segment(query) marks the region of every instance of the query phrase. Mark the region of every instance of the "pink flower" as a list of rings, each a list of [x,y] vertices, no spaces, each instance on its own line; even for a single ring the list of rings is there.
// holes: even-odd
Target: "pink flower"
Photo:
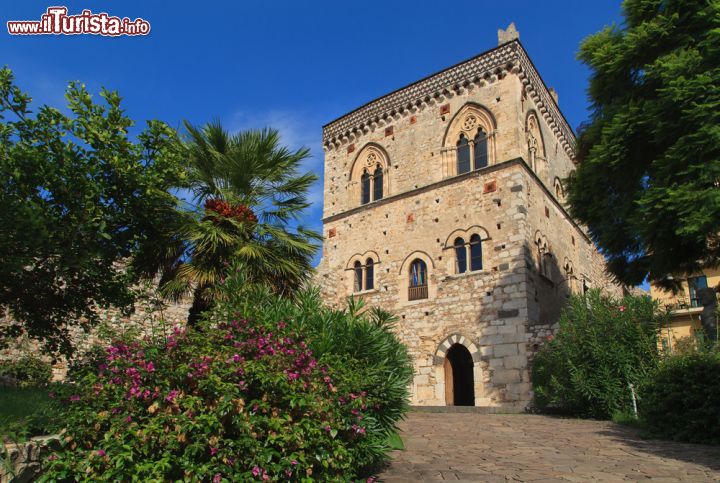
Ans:
[[[242,357],[238,354],[234,354],[232,359],[233,359],[234,362],[240,362],[241,358]]]
[[[179,393],[179,391],[177,390],[171,390],[165,398],[166,401],[172,403]]]
[[[222,481],[222,477],[220,473],[218,473],[214,475],[213,479],[213,483],[219,483]]]
[[[218,450],[217,448],[212,447],[211,446],[210,451],[211,456],[215,456],[217,454]]]
[[[106,453],[103,449],[99,449],[98,451],[97,449],[97,455],[101,457],[103,457],[107,454]]]
[[[622,305],[619,307],[619,311],[621,312],[624,312],[626,308],[624,305]]]
[[[72,402],[77,402],[81,399],[79,395],[75,394],[75,395],[70,396],[69,400]]]
[[[260,467],[256,466],[254,468],[253,466],[252,472],[253,476],[258,476],[261,474],[262,470]]]
[[[292,460],[291,463],[291,465],[296,466],[294,465],[298,465],[298,461],[296,460]]]
[[[125,422],[128,423],[132,422],[132,416],[128,416],[125,418]]]
[[[149,372],[154,372],[155,368],[154,369],[154,364],[151,360],[146,366],[146,370]]]

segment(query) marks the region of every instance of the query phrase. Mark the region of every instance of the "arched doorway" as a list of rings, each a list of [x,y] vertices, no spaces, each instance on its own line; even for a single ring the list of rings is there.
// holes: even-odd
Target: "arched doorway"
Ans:
[[[444,362],[446,406],[474,406],[474,386],[473,359],[468,349],[463,344],[455,343],[447,350]]]

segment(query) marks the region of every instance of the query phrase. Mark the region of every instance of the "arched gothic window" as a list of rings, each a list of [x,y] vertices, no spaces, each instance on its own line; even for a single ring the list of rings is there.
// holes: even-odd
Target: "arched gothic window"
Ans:
[[[456,273],[465,273],[467,270],[467,254],[466,249],[465,242],[463,238],[458,237],[454,242],[455,251],[456,255]]]
[[[387,197],[389,192],[391,174],[389,157],[383,148],[375,143],[368,143],[357,155],[352,164],[348,178],[349,183],[348,190],[352,203],[359,201],[361,205],[375,202]]]
[[[462,175],[471,171],[483,169],[495,162],[494,157],[495,146],[494,135],[496,131],[496,122],[492,113],[482,106],[472,103],[468,103],[454,116],[447,128],[440,153],[443,172],[443,176],[449,176]]]
[[[526,119],[526,130],[528,150],[528,163],[532,170],[540,175],[544,165],[540,161],[546,161],[542,134],[540,130],[538,120],[535,114],[531,112]]]
[[[371,178],[366,169],[361,176],[361,204],[366,204],[370,202],[371,198]]]
[[[358,260],[353,263],[353,292],[357,293],[366,291],[373,290],[375,285],[375,265],[378,263],[372,258],[367,258],[364,265],[362,261]]]
[[[378,164],[373,175],[373,200],[375,201],[379,200],[383,198],[383,168]]]
[[[409,285],[408,300],[415,300],[428,298],[428,290],[427,267],[424,261],[416,258],[410,265],[409,280]]]
[[[473,234],[470,239],[470,267],[471,271],[475,271],[482,270],[482,243],[479,234]]]
[[[470,147],[467,139],[464,134],[461,134],[457,143],[457,174],[461,174],[469,172],[471,170],[470,151]]]
[[[473,141],[474,142],[474,146],[473,150],[474,154],[474,169],[480,169],[486,167],[488,164],[488,157],[487,136],[485,132],[480,127]]]
[[[361,292],[363,289],[363,269],[362,265],[360,261],[356,261],[354,264],[354,292]]]
[[[556,178],[554,184],[556,199],[559,201],[563,202],[565,201],[565,197],[564,190],[562,184],[560,180]]]
[[[477,271],[482,270],[482,244],[480,235],[476,234],[472,234],[468,243],[466,243],[464,239],[460,237],[456,238],[453,244],[456,257],[456,273],[464,273],[468,271]]]
[[[366,262],[365,271],[365,290],[370,290],[374,289],[374,262],[372,258],[368,258]]]

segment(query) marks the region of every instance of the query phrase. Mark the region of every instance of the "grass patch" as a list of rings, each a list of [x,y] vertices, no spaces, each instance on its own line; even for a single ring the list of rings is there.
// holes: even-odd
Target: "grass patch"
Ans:
[[[643,421],[637,417],[636,417],[634,413],[629,411],[616,411],[612,417],[612,421],[617,424],[633,427],[640,429],[644,429],[645,425]]]
[[[36,387],[22,387],[0,386],[0,439],[9,439],[16,440],[47,433],[45,429],[53,422],[55,413],[47,389]]]

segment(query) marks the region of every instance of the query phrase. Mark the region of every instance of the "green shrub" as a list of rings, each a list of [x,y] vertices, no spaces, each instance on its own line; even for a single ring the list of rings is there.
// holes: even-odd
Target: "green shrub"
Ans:
[[[28,437],[48,434],[48,429],[55,423],[56,415],[47,389],[29,386],[25,387],[14,387],[0,386],[0,444],[5,439],[13,441],[22,440]]]
[[[28,354],[13,360],[7,360],[0,362],[0,378],[9,380],[22,387],[46,385],[52,379],[52,368],[51,364],[37,357]]]
[[[598,291],[592,291],[585,296],[572,296],[561,313],[557,334],[535,357],[533,363],[532,378],[536,407],[542,411],[557,411],[571,415],[601,419],[610,419],[615,412],[631,410],[632,404],[629,384],[633,384],[637,392],[641,392],[641,386],[658,364],[657,329],[663,315],[649,297],[627,296],[620,300],[602,294]]]
[[[240,481],[269,479],[298,481],[312,479],[344,481],[368,474],[384,460],[391,444],[396,444],[395,424],[407,408],[407,389],[412,373],[409,356],[392,332],[385,313],[371,312],[359,316],[357,304],[345,311],[333,311],[322,307],[317,292],[301,293],[295,301],[283,300],[261,289],[242,287],[242,280],[233,278],[225,283],[225,301],[218,304],[212,317],[195,329],[178,330],[166,340],[151,339],[109,346],[106,361],[97,373],[88,373],[74,386],[67,386],[61,398],[67,430],[63,447],[46,466],[45,479],[161,480]]]
[[[698,352],[684,354],[670,357],[663,361],[658,369],[651,377],[642,394],[640,411],[651,435],[680,441],[720,444],[720,352]]]
[[[95,344],[83,352],[75,355],[68,365],[67,380],[71,382],[79,381],[89,373],[96,373],[105,362],[107,357],[106,347],[98,344]]]

